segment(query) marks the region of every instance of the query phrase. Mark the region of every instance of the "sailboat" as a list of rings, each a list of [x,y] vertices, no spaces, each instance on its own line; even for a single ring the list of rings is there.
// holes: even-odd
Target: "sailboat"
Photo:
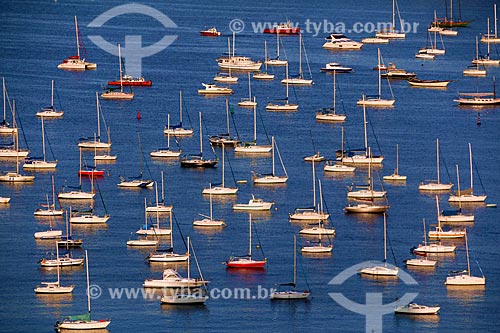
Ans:
[[[141,141],[139,131],[138,133],[139,155],[140,168],[140,172],[139,176],[135,177],[129,177],[129,179],[125,179],[124,177],[120,176],[120,183],[118,183],[118,187],[127,188],[148,188],[153,187],[155,182],[150,179],[143,179],[143,157]]]
[[[71,208],[70,206],[70,211],[66,210],[65,213],[66,231],[66,235],[62,236],[61,235],[61,239],[57,241],[57,246],[61,248],[64,248],[68,250],[71,248],[81,247],[83,243],[83,239],[75,239],[72,237],[72,233],[71,224],[69,223],[69,219]]]
[[[173,232],[170,233],[170,234],[170,247],[165,250],[158,249],[154,252],[150,253],[147,258],[148,262],[152,263],[163,262],[161,263],[179,262],[183,262],[187,261],[189,257],[188,253],[181,254],[174,252]],[[170,224],[170,230],[173,230],[172,219],[173,214],[169,214]]]
[[[430,230],[428,234],[429,238],[448,239],[463,238],[465,235],[465,229],[463,230],[443,230],[441,226],[440,212],[439,205],[439,199],[437,195],[435,197],[436,201],[436,205],[438,218],[437,217],[438,224],[435,229],[436,230]]]
[[[35,232],[34,234],[34,238],[38,240],[57,239],[61,238],[62,234],[62,230],[56,230],[52,229],[52,219],[50,219],[49,222],[49,229],[45,231]],[[49,203],[48,196],[47,194],[47,206],[50,207],[48,204]],[[44,216],[57,216],[55,215],[41,215]]]
[[[497,10],[496,3],[494,3],[494,34],[491,34],[489,24],[488,25],[488,29],[487,33],[482,35],[481,40],[481,42],[490,44],[491,43],[500,43],[500,37],[498,36],[497,29]]]
[[[254,106],[253,119],[254,126],[253,131],[253,142],[243,142],[234,149],[235,153],[254,154],[265,154],[269,153],[272,149],[272,145],[257,145],[257,110],[256,105]],[[256,99],[254,95],[254,101]]]
[[[179,124],[174,126],[166,126],[164,130],[164,134],[167,135],[182,136],[189,136],[193,134],[193,128],[184,128],[183,125],[183,107],[182,90],[180,90],[179,93],[179,115],[180,117]]]
[[[265,64],[269,65],[270,66],[284,66],[288,64],[288,62],[289,61],[280,59],[280,40],[279,33],[280,32],[276,33],[277,41],[277,51],[276,58],[269,58],[269,60],[266,56]]]
[[[17,158],[15,159],[22,158],[26,158],[29,154],[29,149],[19,149],[19,134],[15,119],[16,119],[16,102],[14,99],[12,102],[12,111],[13,123],[12,127],[4,120],[0,128],[0,135],[12,135],[14,143],[9,146],[5,147],[0,147],[0,157]],[[5,115],[5,108],[4,113]]]
[[[145,223],[140,229],[136,231],[136,234],[141,235],[154,235],[159,236],[170,235],[173,229],[169,228],[161,228],[159,222],[159,213],[160,212],[156,211],[156,225],[149,225],[148,227],[147,218],[146,219]],[[147,205],[146,198],[144,198],[144,207],[146,215],[147,216]]]
[[[310,228],[304,228],[299,231],[299,234],[304,235],[335,235],[336,231],[334,228],[325,228],[324,224],[323,224],[322,220],[318,220],[318,226],[308,227]]]
[[[418,188],[419,190],[426,191],[448,191],[452,188],[454,184],[452,183],[441,183],[440,180],[440,169],[439,148],[439,139],[436,139],[436,150],[437,172],[437,180],[429,180],[425,182],[421,182]]]
[[[464,214],[462,211],[462,202],[460,199],[458,202],[459,206],[458,210],[449,210],[440,212],[438,207],[438,220],[441,222],[474,222],[475,218],[473,214]],[[460,182],[459,172],[458,169],[458,165],[456,165],[457,183],[457,194],[459,198],[461,197]]]
[[[290,111],[297,111],[299,106],[298,104],[289,103],[289,90],[288,69],[288,62],[286,65],[286,78],[287,78],[285,83],[286,85],[286,97],[285,99],[277,100],[270,101],[266,106],[266,111],[281,111],[285,112]]]
[[[274,136],[272,136],[272,174],[258,174],[253,171],[253,180],[254,184],[262,184],[266,185],[273,184],[281,184],[286,183],[288,179],[288,175],[280,154],[276,144]],[[275,150],[277,151],[278,155],[284,174],[283,176],[277,176],[275,173]]]
[[[345,151],[344,146],[344,126],[342,126],[341,131],[341,147],[339,159],[340,163],[335,160],[327,160],[324,166],[324,171],[327,172],[346,172],[350,173],[355,171],[356,167],[354,166],[345,165],[343,161],[344,159],[344,155]]]
[[[69,70],[95,70],[97,66],[96,63],[87,62],[85,58],[81,58],[80,51],[81,47],[82,47],[80,39],[81,38],[79,32],[77,18],[78,17],[74,16],[75,30],[76,36],[77,56],[70,56],[57,66],[58,69]]]
[[[442,245],[441,242],[437,243],[427,243],[427,236],[426,232],[425,219],[423,219],[423,229],[424,233],[423,235],[424,243],[412,248],[412,253],[419,255],[426,255],[430,253],[437,254],[454,254],[456,247],[455,245]]]
[[[238,106],[243,107],[252,107],[256,106],[256,102],[255,99],[252,99],[251,89],[250,76],[250,72],[248,72],[248,83],[249,97],[247,98],[242,98],[240,102],[238,102]]]
[[[343,114],[337,114],[336,105],[336,72],[334,69],[333,74],[334,72],[333,79],[333,107],[331,108],[323,108],[320,110],[316,112],[316,114],[315,119],[321,121],[328,121],[341,122],[345,121],[347,115]]]
[[[473,64],[490,65],[498,65],[500,64],[500,60],[490,58],[490,43],[489,38],[486,39],[487,47],[487,53],[486,55],[479,58],[474,59],[472,62]],[[490,31],[490,23],[489,16],[487,20],[488,31]],[[495,24],[496,26],[496,21]],[[483,40],[482,38],[481,41]]]
[[[350,189],[347,194],[347,198],[356,199],[362,199],[360,200],[367,199],[372,200],[376,198],[382,198],[386,197],[386,191],[382,189],[383,190],[374,190],[374,184],[373,177],[371,169],[371,164],[369,164],[368,171],[368,185],[358,186]]]
[[[196,220],[192,223],[194,227],[225,227],[226,223],[221,219],[214,219],[213,216],[213,207],[212,198],[212,194],[210,191],[209,196],[209,200],[210,212],[209,216],[207,216],[203,214],[198,214],[204,218],[200,220]]]
[[[181,158],[180,163],[181,167],[187,167],[196,168],[200,167],[205,168],[214,168],[218,162],[218,158],[211,159],[207,159],[203,157],[203,145],[202,122],[202,114],[203,113],[199,112],[200,139],[200,153],[195,155],[196,154],[190,155],[185,155]]]
[[[384,228],[383,226],[384,234],[384,256],[383,265],[379,265],[371,266],[363,268],[359,271],[362,274],[376,276],[398,276],[399,271],[398,267],[392,266],[387,266],[387,236],[386,215],[384,212]]]
[[[180,156],[182,152],[182,150],[172,150],[170,147],[170,114],[168,114],[167,117],[167,126],[166,130],[167,134],[167,147],[165,148],[161,148],[157,150],[151,152],[150,155],[152,157],[171,158],[175,158]]]
[[[247,256],[232,256],[225,262],[226,268],[250,269],[259,269],[264,268],[267,262],[267,258],[263,258],[262,260],[256,260],[252,258],[252,216],[253,215],[249,214],[249,248]]]
[[[440,32],[439,36],[441,41],[442,49],[439,49],[437,45],[437,35],[439,31],[437,29],[433,29],[434,37],[434,41],[432,41],[432,39],[430,35],[431,31],[428,32],[428,40],[430,43],[430,48],[426,46],[426,47],[420,49],[419,52],[420,53],[428,54],[433,55],[444,55],[446,51],[445,50],[444,43]],[[434,16],[436,21],[436,11],[434,11]]]
[[[226,120],[227,132],[225,133],[214,135],[209,137],[209,140],[212,145],[216,145],[219,146],[223,144],[226,146],[224,147],[232,146],[236,146],[240,141],[237,137],[233,137],[232,138],[230,129],[229,110],[229,103],[227,97],[226,100]],[[232,109],[232,114],[234,113]]]
[[[391,93],[392,99],[383,99],[381,93],[381,88],[382,84],[381,79],[382,79],[381,72],[381,58],[380,49],[378,49],[378,94],[374,96],[365,96],[364,93],[361,99],[357,101],[357,105],[361,106],[376,107],[389,107],[394,105],[395,101],[394,95],[393,95],[391,86],[390,85],[390,81],[387,79]]]
[[[232,208],[233,210],[242,211],[269,211],[273,205],[275,203],[273,202],[267,202],[260,198],[256,198],[252,193],[252,198],[250,199],[248,203],[244,204],[245,203],[238,203],[233,205]]]
[[[215,82],[221,82],[230,84],[233,83],[237,83],[238,81],[238,77],[236,76],[232,76],[232,71],[230,67],[228,73],[222,73],[224,72],[217,73],[217,75],[213,78]],[[230,47],[231,47],[230,43],[230,39],[228,36],[228,56],[230,53]]]
[[[227,56],[223,56],[217,59],[219,69],[220,68],[226,70],[233,69],[231,70],[252,71],[258,71],[262,64],[260,61],[254,61],[249,58],[250,57],[235,55],[235,32],[233,32],[233,38],[232,53],[228,54]]]
[[[280,82],[283,84],[300,85],[311,85],[313,84],[312,75],[310,71],[309,73],[310,78],[305,80],[304,75],[302,68],[302,50],[304,46],[302,38],[302,34],[299,34],[299,71],[297,76],[289,78],[288,76]],[[306,55],[306,59],[307,61],[307,57]]]
[[[473,190],[473,173],[472,150],[471,145],[469,142],[469,152],[470,184],[470,189],[463,191],[458,195],[450,195],[448,201],[451,202],[480,203],[485,201],[487,197],[486,195],[474,195]]]
[[[64,112],[65,111],[59,110],[57,110],[54,104],[54,80],[52,80],[51,99],[51,104],[49,107],[45,107],[36,113],[36,116],[50,118],[59,118],[63,116]]]
[[[52,204],[49,204],[49,200],[48,195],[46,195],[46,199],[47,199],[46,205],[41,205],[43,207],[45,206],[45,209],[40,208],[35,211],[33,215],[41,217],[46,216],[62,216],[64,212],[63,211],[62,209],[56,209],[55,200],[55,192],[54,175],[51,176],[52,184]]]
[[[87,296],[88,312],[82,315],[70,316],[66,318],[61,321],[56,322],[55,327],[56,330],[59,331],[63,329],[73,330],[77,330],[104,329],[110,324],[111,320],[107,319],[93,320],[91,318],[91,305],[90,301],[91,297],[89,272],[88,255],[87,250],[85,250],[86,269],[87,285],[87,290],[86,292]]]
[[[134,94],[132,91],[128,92],[124,92],[123,89],[123,77],[122,72],[121,55],[121,51],[120,44],[118,44],[119,69],[120,77],[120,89],[118,90],[115,88],[110,88],[108,87],[101,95],[102,99],[121,100],[131,100],[134,98]]]
[[[96,91],[96,99],[97,121],[97,137],[94,132],[94,137],[84,138],[86,139],[80,139],[79,144],[78,142],[78,147],[83,148],[95,148],[99,149],[104,148],[106,149],[111,147],[110,134],[109,129],[107,130],[108,138],[108,142],[101,141],[101,127],[100,123],[102,111],[99,101],[98,93]]]
[[[323,233],[318,233],[318,240],[317,242],[313,242],[312,245],[307,245],[301,248],[301,250],[300,250],[302,254],[330,254],[332,251],[333,247],[334,246],[330,244],[325,246],[322,242],[322,234],[325,234]],[[308,241],[309,244],[312,241]]]
[[[96,164],[97,162],[94,158],[94,165],[92,166],[87,165],[87,164],[86,160],[83,166],[82,161],[82,148],[79,148],[79,153],[80,157],[79,162],[79,166],[78,175],[96,177],[103,177],[104,175],[104,170],[100,169],[97,169],[97,165]],[[96,147],[94,152],[95,154],[96,152]]]
[[[293,261],[293,282],[289,283],[279,284],[278,286],[278,290],[271,293],[270,298],[272,300],[286,300],[307,299],[311,294],[310,290],[300,291],[296,291],[297,279],[297,258],[296,241],[296,237],[294,234]],[[282,290],[283,287],[290,287],[286,290]]]
[[[91,225],[102,224],[107,223],[110,217],[106,209],[102,195],[101,191],[99,191],[99,195],[101,199],[103,206],[104,206],[105,214],[101,216],[94,214],[94,201],[91,200],[90,209],[85,211],[74,211],[72,212],[70,207],[70,223],[79,224],[84,224]],[[91,181],[93,182],[93,178]]]
[[[253,74],[253,78],[257,80],[273,80],[275,76],[274,74],[269,74],[268,71],[268,65],[267,46],[267,41],[264,41],[265,60],[264,63],[265,67],[265,71],[263,72],[258,72]]]
[[[462,71],[465,76],[478,76],[482,77],[487,75],[487,72],[483,64],[481,64],[479,56],[479,52],[478,39],[476,35],[476,55],[474,60],[473,58],[472,64]],[[482,69],[478,66],[482,65]]]
[[[293,221],[294,220],[310,221],[311,220],[316,221],[320,221],[327,220],[331,214],[323,211],[323,200],[322,196],[321,183],[318,179],[319,184],[320,198],[318,208],[315,206],[317,205],[316,200],[316,184],[315,167],[315,163],[313,160],[312,165],[313,192],[313,206],[306,208],[296,208],[294,213],[289,214],[289,219]]]
[[[16,171],[11,171],[7,172],[4,174],[0,175],[0,182],[19,183],[33,182],[36,176],[32,175],[26,175],[20,174],[19,165],[19,154],[16,154]],[[19,151],[18,144],[18,132],[16,132],[15,135],[15,151],[17,152]]]
[[[396,166],[392,175],[383,176],[383,180],[388,181],[405,181],[407,180],[407,176],[401,175],[399,173],[399,151],[398,144],[396,144]]]
[[[208,281],[204,279],[193,247],[189,237],[187,237],[188,255],[191,247],[200,277],[198,278],[190,278],[190,269],[189,254],[188,257],[188,274],[186,278],[177,279],[177,284],[181,285],[182,290],[176,290],[173,295],[163,295],[160,300],[162,304],[181,305],[196,305],[203,304],[209,298],[207,295],[208,291],[207,287]],[[182,289],[187,287],[187,291]]]
[[[61,286],[60,281],[60,267],[61,266],[57,265],[57,281],[53,282],[41,282],[41,285],[37,286],[33,291],[37,294],[63,294],[72,293],[75,286],[74,285],[66,286]],[[58,262],[59,258],[59,251],[57,245],[56,247],[56,259]]]
[[[156,205],[152,206],[147,206],[146,208],[146,212],[151,212],[168,213],[172,211],[173,207],[172,205],[166,205],[165,203],[164,186],[164,174],[162,170],[161,172],[161,201],[159,201],[158,194],[158,189],[157,182],[155,182]]]
[[[145,238],[131,239],[126,242],[127,246],[157,246],[159,242],[156,238],[157,234],[156,233],[157,230],[160,231],[169,230],[168,234],[172,233],[170,229],[163,229],[158,230],[159,223],[157,218],[157,227],[153,227],[149,228],[148,225],[148,216],[147,212],[146,197],[145,199],[145,213],[144,211],[145,222],[143,226],[135,233],[142,236],[146,236]],[[148,239],[148,235],[154,235],[156,239]],[[157,217],[158,218],[158,214]]]
[[[212,186],[212,184],[210,184],[209,188],[204,188],[202,192],[202,194],[218,195],[233,195],[237,193],[238,192],[238,188],[226,187],[225,184],[225,154],[224,145],[223,143],[222,150],[222,180],[221,184],[217,184],[216,186]]]
[[[3,119],[1,123],[0,124],[0,135],[14,135],[17,133],[18,129],[15,125],[16,122],[15,117],[15,113],[13,109],[11,107],[13,124],[8,123],[7,118],[7,105],[8,103],[10,107],[10,101],[8,98],[5,81],[5,77],[2,78],[3,96]]]
[[[462,21],[460,15],[460,11],[459,14],[459,19],[454,21],[453,16],[453,0],[450,0],[450,6],[449,19],[448,17],[442,18],[437,18],[435,22],[432,22],[433,27],[434,26],[446,28],[457,27],[465,27],[469,25],[472,21]],[[459,11],[460,9],[460,1],[459,3]]]
[[[396,0],[392,0],[392,23],[390,28],[379,31],[376,32],[376,38],[395,39],[404,39],[406,35],[404,32],[397,31],[395,28],[396,26],[396,9],[399,17],[400,25],[401,29],[403,29],[403,25],[398,6]]]
[[[466,250],[467,260],[467,270],[460,271],[454,275],[446,277],[445,285],[450,286],[464,286],[481,285],[485,285],[486,282],[484,274],[480,277],[474,276],[471,275],[470,261],[469,254],[468,241],[467,232],[465,235]]]
[[[55,169],[57,165],[58,161],[57,160],[53,161],[46,161],[45,137],[44,123],[44,119],[45,118],[41,117],[42,140],[42,142],[43,159],[36,158],[32,158],[26,159],[24,165],[23,163],[23,167],[24,169],[35,170],[40,170]]]

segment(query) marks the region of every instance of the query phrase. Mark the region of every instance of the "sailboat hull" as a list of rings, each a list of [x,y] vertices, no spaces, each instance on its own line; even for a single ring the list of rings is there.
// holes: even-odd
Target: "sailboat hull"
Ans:
[[[311,293],[307,291],[302,292],[294,291],[280,291],[278,292],[273,292],[270,297],[271,300],[288,300],[307,299],[310,295]]]
[[[483,202],[486,200],[487,196],[485,195],[478,195],[480,196],[472,195],[465,195],[455,196],[453,195],[449,197],[448,202],[459,202],[466,203],[479,202]]]
[[[83,321],[79,321],[65,320],[55,325],[58,331],[62,329],[75,330],[86,330],[105,329],[109,325],[111,321],[109,320],[99,320]]]
[[[477,277],[466,274],[460,274],[462,275],[451,276],[447,277],[446,282],[445,280],[445,285],[465,286],[480,285],[485,285],[485,277]]]

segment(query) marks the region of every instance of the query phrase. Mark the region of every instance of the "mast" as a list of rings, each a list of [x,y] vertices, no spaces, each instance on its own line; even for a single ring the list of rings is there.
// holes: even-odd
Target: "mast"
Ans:
[[[480,60],[479,59],[478,50],[478,38],[476,35],[476,61]],[[479,62],[477,62],[476,67],[477,69],[479,66]]]
[[[288,104],[289,91],[288,82],[288,63],[287,61],[286,68],[286,104]]]
[[[248,72],[248,85],[249,95],[249,99],[250,101],[252,97],[251,93],[251,89],[250,76],[250,72]]]
[[[367,132],[367,128],[366,111],[366,107],[364,102],[363,104],[363,117],[364,135],[364,140],[365,152],[365,156],[369,157],[368,156],[368,145]],[[363,94],[363,99],[364,101],[365,97]]]
[[[256,105],[254,102],[254,120],[253,118],[254,122],[254,143],[256,144],[257,133],[256,130]],[[254,100],[255,102],[255,98],[254,96]]]
[[[343,165],[344,151],[344,126],[342,126],[341,129],[341,135],[342,139],[341,146],[341,162]]]
[[[297,262],[296,255],[296,236],[294,233],[294,248],[293,259],[294,265],[293,278],[294,290],[296,286],[296,260]]]
[[[228,100],[226,97],[226,122],[228,135],[228,139],[231,139],[230,130],[229,112],[229,107]]]
[[[333,114],[336,114],[336,70],[334,70],[333,83]]]
[[[319,201],[320,199],[319,208],[319,213],[322,214],[323,210],[323,205],[322,194],[322,190],[321,181],[322,180],[318,179],[319,193]]]
[[[316,209],[316,187],[315,170],[315,161],[313,158],[312,165],[312,169],[313,187],[313,205]]]
[[[488,33],[487,44],[487,58],[489,61],[490,53],[490,32],[489,34],[490,30],[490,19],[488,16],[487,21],[487,29]]]
[[[385,212],[383,216],[384,218],[384,226],[383,224],[384,228],[384,265],[386,265],[387,258],[386,251],[386,215]]]
[[[3,112],[3,123],[2,125],[6,126],[6,90],[5,83],[5,79],[3,76],[2,80],[3,90],[3,107],[4,105]]]
[[[235,55],[235,33],[233,30],[233,38],[232,53],[233,58]]]
[[[437,137],[436,142],[436,150],[437,168],[437,183],[440,184],[440,170],[439,153],[439,140]]]
[[[496,6],[496,2],[494,5],[494,26],[495,40],[497,37],[497,19]],[[488,33],[489,35],[489,30]]]
[[[222,188],[225,188],[225,176],[224,178],[225,170],[225,157],[224,142],[222,142]]]
[[[457,192],[459,200],[459,211],[461,214],[461,200],[460,198],[461,194],[460,187],[460,181],[459,172],[458,163],[456,166],[457,182]]]
[[[299,77],[301,78],[303,77],[302,68],[302,33],[299,33]]]
[[[399,166],[398,168],[399,161],[398,146],[398,144],[396,144],[396,165],[395,174],[398,175],[399,173]]]
[[[118,44],[118,49],[119,65],[120,82],[120,92],[123,92],[122,72],[121,57],[121,51],[120,44]]]
[[[51,92],[51,105],[53,109],[55,109],[54,106],[54,80],[52,80],[52,82],[51,87],[52,85]]]
[[[210,191],[209,195],[210,211],[209,209],[210,215],[210,221],[213,221],[213,214],[212,199],[212,192]]]
[[[157,183],[155,180],[155,189],[156,201],[156,205],[157,209],[155,210],[158,210],[158,206],[159,202],[158,199],[158,190]]]
[[[202,114],[203,113],[199,112],[199,118],[200,134],[200,156],[202,156]]]
[[[378,48],[378,94],[379,100],[381,97],[381,61],[380,48]],[[393,27],[394,25],[394,20],[393,22]]]
[[[145,222],[146,230],[148,229],[147,226],[148,222],[147,213],[147,206],[146,197],[144,197],[144,203],[145,211],[144,209],[145,215]]]
[[[75,14],[74,18],[75,26],[76,39],[77,49],[77,54],[79,61],[80,59],[80,47],[79,38],[78,27],[77,18]]]
[[[97,129],[98,139],[100,142],[100,136],[101,132],[100,127],[100,110],[98,94],[96,91],[96,102],[97,120]]]
[[[60,284],[60,275],[59,258],[59,254],[57,242],[56,240],[56,258],[57,274],[57,285],[59,288]],[[68,236],[68,233],[67,234]]]
[[[89,273],[88,254],[87,250],[85,250],[86,268],[87,289],[87,294],[88,310],[89,315],[91,311],[90,298],[90,290]],[[76,17],[75,18],[76,20]]]
[[[174,247],[173,236],[173,231],[172,218],[172,214],[169,214],[170,228],[170,246],[173,250]]]
[[[468,144],[469,148],[469,157],[470,161],[469,165],[470,169],[470,179],[471,195],[473,195],[473,169],[472,156],[472,152],[471,143]]]
[[[279,59],[280,53],[280,43],[279,34],[278,30],[276,34],[277,36],[277,59]]]
[[[165,200],[164,202],[164,173],[162,169],[161,174],[162,188],[161,193],[161,197],[162,201],[161,201],[164,205]]]
[[[265,62],[264,60],[265,70],[267,74],[268,61],[267,50],[267,42],[265,39],[264,43],[265,55]]]
[[[275,176],[275,139],[273,135],[272,138],[272,175]]]
[[[180,124],[182,128],[182,91],[181,89],[179,93],[180,103]]]
[[[249,214],[249,251],[248,255],[250,258],[251,260],[252,250],[252,216],[253,215]]]
[[[191,237],[187,236],[187,276],[188,282],[189,284],[190,274],[190,238]]]
[[[54,179],[54,175],[51,176],[52,182],[52,196],[53,206],[53,210],[55,210],[55,188]]]
[[[395,29],[395,0],[393,0],[392,3],[392,30],[394,33]]]
[[[43,161],[46,162],[46,151],[45,146],[44,129],[44,119],[42,115],[41,120],[42,138],[42,145],[43,157]]]
[[[168,114],[167,117],[167,146],[169,150],[170,148],[170,114]]]
[[[438,224],[437,231],[441,232],[442,231],[440,221],[439,215],[440,217],[440,211],[439,200],[438,195],[435,195],[436,202],[437,214],[437,218]],[[457,166],[458,168],[458,165]],[[457,174],[458,176],[458,173]],[[439,237],[439,234],[438,235]]]
[[[471,276],[470,267],[470,262],[468,246],[468,239],[466,229],[464,229],[465,231],[465,239],[466,247],[467,263],[467,271],[469,276]]]

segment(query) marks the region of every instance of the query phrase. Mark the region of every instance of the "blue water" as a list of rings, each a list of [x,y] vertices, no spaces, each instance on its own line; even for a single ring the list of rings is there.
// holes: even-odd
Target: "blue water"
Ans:
[[[408,292],[418,292],[417,303],[441,305],[441,315],[423,318],[400,317],[389,314],[382,317],[385,332],[493,332],[498,330],[499,256],[496,247],[498,240],[498,210],[473,205],[476,222],[468,228],[473,275],[478,275],[477,258],[488,281],[485,290],[448,291],[443,283],[449,271],[466,268],[465,244],[459,241],[456,255],[439,258],[436,270],[409,270],[419,286],[407,286],[401,281],[375,281],[354,276],[338,287],[327,283],[343,270],[363,261],[383,259],[382,216],[343,215],[348,185],[366,181],[366,168],[344,177],[327,176],[317,164],[316,174],[322,181],[324,199],[337,232],[332,255],[324,258],[299,257],[298,289],[306,288],[306,278],[314,297],[306,302],[271,302],[267,299],[210,299],[204,307],[162,307],[157,299],[112,299],[107,288],[139,288],[146,277],[160,278],[163,266],[150,266],[144,259],[149,251],[127,249],[125,243],[143,222],[143,199],[154,202],[154,190],[118,190],[118,176],[138,176],[140,151],[137,138],[140,133],[145,175],[160,181],[160,170],[165,172],[166,201],[174,206],[175,217],[183,236],[191,236],[204,276],[211,281],[210,288],[249,288],[255,297],[259,288],[269,288],[292,279],[292,239],[302,226],[288,222],[288,213],[299,207],[312,205],[311,165],[301,158],[318,150],[331,159],[340,147],[341,125],[315,123],[314,110],[332,104],[332,77],[319,72],[322,65],[333,60],[355,68],[352,74],[339,75],[339,103],[343,102],[348,118],[344,125],[348,147],[363,146],[362,110],[354,105],[363,92],[376,93],[377,46],[366,44],[360,52],[331,53],[321,48],[326,34],[304,34],[304,41],[315,84],[311,87],[290,89],[290,98],[301,106],[297,113],[265,113],[266,101],[285,96],[285,88],[277,80],[284,77],[284,68],[271,68],[278,78],[270,82],[252,81],[252,90],[259,104],[258,142],[266,142],[266,134],[275,136],[290,178],[286,186],[270,188],[252,186],[250,171],[270,172],[270,158],[239,157],[227,149],[226,182],[234,186],[234,180],[247,179],[234,199],[214,200],[214,216],[224,218],[229,226],[222,231],[212,233],[193,230],[191,223],[199,213],[209,214],[209,200],[200,193],[211,182],[221,182],[221,167],[203,171],[182,169],[177,162],[152,161],[148,152],[167,144],[162,131],[170,112],[172,124],[178,122],[178,92],[184,90],[184,121],[198,129],[198,111],[203,113],[204,136],[221,132],[225,126],[224,98],[206,98],[196,95],[203,82],[209,82],[217,70],[215,59],[227,50],[228,23],[236,17],[243,20],[248,28],[235,39],[238,51],[255,59],[263,58],[263,43],[267,39],[270,55],[275,54],[275,38],[249,31],[250,22],[292,20],[298,22],[330,20],[344,23],[389,21],[390,1],[290,2],[286,5],[223,1],[145,3],[168,15],[179,27],[166,30],[151,17],[130,14],[112,19],[101,29],[86,27],[97,15],[126,1],[93,2],[64,1],[40,3],[36,1],[2,2],[0,17],[0,74],[5,77],[9,95],[15,99],[23,129],[33,157],[41,155],[40,121],[34,113],[50,102],[50,80],[55,79],[57,95],[66,113],[62,119],[44,122],[50,148],[59,162],[55,175],[56,187],[78,184],[78,138],[92,136],[96,129],[95,94],[109,80],[117,78],[117,58],[96,47],[86,36],[100,34],[111,43],[124,43],[124,34],[142,35],[144,46],[154,43],[166,34],[179,36],[168,49],[143,60],[143,75],[154,82],[151,88],[136,88],[133,102],[102,101],[103,116],[111,130],[112,152],[118,156],[117,163],[102,165],[107,176],[96,181],[111,217],[106,228],[73,227],[74,235],[83,239],[90,258],[91,283],[101,286],[103,295],[91,303],[94,318],[112,318],[109,332],[158,331],[291,331],[318,330],[357,332],[365,330],[365,318],[339,306],[327,293],[340,292],[357,303],[364,303],[366,292],[383,293],[386,304]],[[468,142],[472,143],[474,158],[480,177],[475,174],[475,192],[487,191],[489,203],[498,203],[499,134],[500,120],[496,107],[480,110],[481,126],[477,126],[478,110],[457,107],[453,101],[459,91],[491,91],[493,78],[500,75],[500,68],[489,68],[487,78],[464,78],[461,73],[475,54],[475,36],[486,31],[486,17],[492,15],[492,1],[462,2],[462,17],[474,22],[455,37],[445,38],[446,55],[434,61],[417,61],[413,54],[426,43],[426,28],[435,8],[442,17],[444,4],[400,3],[403,19],[421,24],[416,34],[408,34],[407,39],[380,46],[384,60],[426,78],[454,79],[446,90],[413,89],[404,80],[391,83],[397,102],[392,110],[368,110],[370,144],[386,156],[383,167],[375,170],[376,177],[392,173],[395,162],[395,144],[399,144],[400,173],[409,176],[404,186],[384,184],[391,207],[387,219],[390,244],[401,270],[411,248],[422,240],[422,219],[436,223],[435,197],[417,192],[419,181],[435,177],[435,139],[440,138],[443,179],[455,182],[455,163],[460,166],[463,189],[468,183]],[[0,331],[49,332],[62,316],[86,312],[85,269],[64,270],[61,274],[62,283],[77,285],[72,297],[51,298],[34,296],[33,288],[42,281],[56,279],[55,272],[40,269],[38,259],[53,251],[51,243],[34,242],[33,233],[48,228],[48,220],[36,220],[32,213],[51,191],[51,173],[37,173],[33,185],[0,185],[0,195],[12,197],[11,204],[0,208],[0,270],[2,301],[0,305]],[[248,214],[232,212],[232,203],[248,201],[252,194],[277,203],[272,213],[254,215],[255,229],[269,263],[266,271],[250,274],[227,271],[221,263],[229,256],[246,253],[248,244]],[[98,64],[97,70],[79,73],[57,70],[57,63],[75,53],[73,15],[77,15],[88,59]],[[235,123],[240,137],[251,140],[253,112],[235,107]],[[298,69],[298,38],[284,37],[282,55],[287,54],[292,74]],[[234,105],[248,94],[246,75],[242,75],[229,102]],[[191,138],[179,139],[181,147],[187,153],[199,152],[198,133]],[[200,38],[198,31],[214,25],[225,34],[220,38]],[[185,249],[176,226],[174,240],[177,252]],[[0,161],[1,171],[13,170],[15,165],[10,161]],[[101,215],[105,207],[98,197],[94,206]],[[441,196],[441,208],[449,208],[446,195]],[[213,156],[206,139],[203,153]],[[358,40],[369,34],[348,34]],[[84,159],[91,161],[94,153],[85,152]],[[304,245],[307,239],[298,236],[298,245]],[[74,250],[74,256],[84,255],[82,250]],[[58,220],[57,227],[64,229],[64,221]],[[495,46],[491,55],[498,57]]]

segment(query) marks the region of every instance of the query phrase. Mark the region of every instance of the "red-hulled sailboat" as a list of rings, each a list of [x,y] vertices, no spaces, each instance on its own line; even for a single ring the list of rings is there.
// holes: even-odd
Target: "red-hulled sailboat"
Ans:
[[[244,256],[232,256],[224,263],[228,268],[232,268],[253,269],[263,268],[267,262],[267,258],[263,258],[262,260],[256,260],[252,258],[252,224],[251,213],[249,216],[249,250],[248,255]]]
[[[300,33],[300,28],[297,26],[294,27],[291,21],[289,19],[287,22],[279,23],[278,25],[274,25],[273,27],[269,29],[269,28],[263,30],[263,33],[271,34],[288,35],[296,35]]]
[[[135,78],[129,75],[123,75],[123,77],[121,82],[120,84],[120,80],[114,81],[108,81],[108,85],[113,86],[121,86],[119,85],[126,86],[152,86],[152,81],[150,80],[145,80],[144,77]]]

